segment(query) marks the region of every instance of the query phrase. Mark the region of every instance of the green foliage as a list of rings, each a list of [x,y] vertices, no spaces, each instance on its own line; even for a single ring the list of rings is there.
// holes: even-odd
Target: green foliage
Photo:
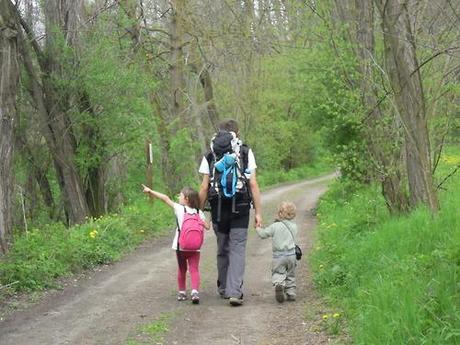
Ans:
[[[17,234],[14,244],[7,256],[1,259],[0,272],[0,284],[4,285],[19,282],[12,286],[16,290],[38,290],[55,286],[57,277],[65,276],[83,269],[118,260],[122,254],[134,248],[146,238],[158,234],[174,224],[170,209],[163,204],[158,202],[152,210],[152,203],[147,202],[144,198],[139,198],[129,206],[124,208],[120,214],[103,216],[97,219],[89,219],[87,223],[68,229],[59,224],[52,224],[39,229],[35,229],[25,234]]]
[[[180,181],[182,185],[176,185],[175,192],[179,192],[181,188],[187,185],[194,187],[196,187],[198,179],[197,176],[197,172],[198,168],[194,158],[199,150],[199,144],[195,141],[192,140],[192,135],[190,129],[185,128],[178,131],[172,139],[170,146],[170,154],[172,165],[174,168],[174,177],[170,176],[169,178],[175,178]]]
[[[253,147],[262,166],[274,171],[287,170],[314,163],[315,160],[325,155],[325,149],[331,153],[336,166],[340,167],[343,176],[358,181],[366,180],[367,176],[366,146],[364,138],[363,123],[364,112],[361,106],[359,93],[348,85],[351,79],[358,78],[352,74],[356,69],[354,56],[345,49],[346,42],[340,42],[344,47],[339,60],[336,52],[325,42],[320,42],[308,48],[303,47],[287,48],[279,54],[264,58],[262,62],[257,94],[252,112],[254,118],[246,135],[250,143]]]
[[[322,199],[318,215],[320,219],[318,244],[311,257],[316,285],[328,296],[332,303],[340,306],[347,314],[354,342],[358,344],[457,344],[460,340],[460,293],[458,289],[457,277],[460,272],[460,252],[457,244],[460,239],[459,196],[451,192],[460,188],[460,176],[447,181],[447,192],[441,194],[442,209],[434,218],[428,210],[421,208],[404,217],[393,218],[388,215],[384,202],[376,187],[336,186]]]
[[[313,132],[309,123],[309,115],[304,95],[308,93],[309,82],[307,82],[313,73],[298,63],[299,58],[312,59],[313,57],[303,52],[299,55],[289,51],[283,54],[267,57],[263,62],[262,69],[261,88],[255,104],[255,116],[257,120],[252,123],[252,128],[247,134],[248,140],[253,146],[259,160],[272,171],[287,170],[309,164],[313,162],[320,143],[319,137]]]
[[[309,93],[310,97],[310,122],[314,130],[319,131],[324,145],[333,154],[336,164],[341,170],[343,177],[356,181],[362,181],[366,179],[367,163],[365,159],[366,153],[366,146],[364,137],[363,116],[363,110],[360,104],[359,95],[356,90],[351,90],[348,84],[349,80],[343,77],[344,70],[351,74],[355,68],[353,58],[344,54],[341,58],[341,62],[330,63],[330,61],[339,61],[330,50],[324,49],[316,63],[322,62],[322,66],[313,66],[314,70],[321,71],[316,74]],[[353,78],[349,74],[346,78]]]
[[[145,155],[144,148],[146,139],[152,140],[154,155],[157,163],[159,155],[159,138],[150,97],[156,87],[155,79],[150,76],[147,68],[142,62],[143,57],[131,54],[131,41],[126,37],[120,39],[119,34],[115,29],[115,25],[110,18],[102,16],[98,21],[98,25],[87,35],[81,55],[81,78],[84,88],[92,108],[73,116],[79,125],[81,139],[78,146],[78,165],[83,174],[89,169],[100,165],[110,167],[110,160],[115,161],[124,168],[119,171],[115,171],[116,180],[109,177],[108,185],[111,195],[116,195],[121,192],[127,198],[135,185],[135,191],[143,179],[143,174],[145,167]],[[155,168],[159,169],[159,163],[155,164]],[[157,169],[155,176],[160,176]]]

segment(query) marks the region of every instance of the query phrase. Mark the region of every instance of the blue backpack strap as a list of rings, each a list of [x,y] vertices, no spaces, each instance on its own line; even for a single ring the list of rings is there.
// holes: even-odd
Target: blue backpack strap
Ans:
[[[236,169],[237,169],[235,165],[229,168],[225,167],[224,168],[224,172],[222,173],[221,180],[221,184],[223,188],[223,192],[226,197],[232,197],[235,195],[236,191],[237,176]],[[232,182],[230,187],[231,191],[227,190],[229,189],[227,185],[227,177],[229,173],[233,173],[232,178]]]

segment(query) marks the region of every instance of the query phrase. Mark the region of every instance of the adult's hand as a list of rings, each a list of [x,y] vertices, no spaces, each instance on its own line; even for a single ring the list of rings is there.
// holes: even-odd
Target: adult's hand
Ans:
[[[256,178],[256,171],[254,170],[251,174],[251,176],[249,180],[249,185],[251,190],[253,201],[255,213],[255,224],[256,228],[258,227],[262,227],[262,212],[261,197],[259,187]]]
[[[255,228],[259,228],[262,227],[262,216],[259,214],[255,214]]]

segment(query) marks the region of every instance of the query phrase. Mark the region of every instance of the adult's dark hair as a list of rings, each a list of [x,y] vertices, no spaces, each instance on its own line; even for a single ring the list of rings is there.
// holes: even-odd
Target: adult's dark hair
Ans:
[[[194,189],[190,187],[187,186],[187,187],[182,188],[181,192],[187,200],[189,205],[188,206],[192,208],[199,209],[200,205],[199,196],[198,192]]]
[[[236,134],[238,134],[239,130],[238,122],[232,119],[226,119],[219,123],[218,127],[220,130],[231,131],[235,133]]]

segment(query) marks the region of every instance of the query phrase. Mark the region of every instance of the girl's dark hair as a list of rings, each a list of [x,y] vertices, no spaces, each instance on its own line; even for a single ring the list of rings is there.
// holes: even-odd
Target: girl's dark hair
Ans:
[[[187,187],[182,188],[181,192],[187,200],[188,202],[188,206],[192,208],[199,209],[200,205],[199,196],[198,192],[194,189],[190,187],[186,186]]]

